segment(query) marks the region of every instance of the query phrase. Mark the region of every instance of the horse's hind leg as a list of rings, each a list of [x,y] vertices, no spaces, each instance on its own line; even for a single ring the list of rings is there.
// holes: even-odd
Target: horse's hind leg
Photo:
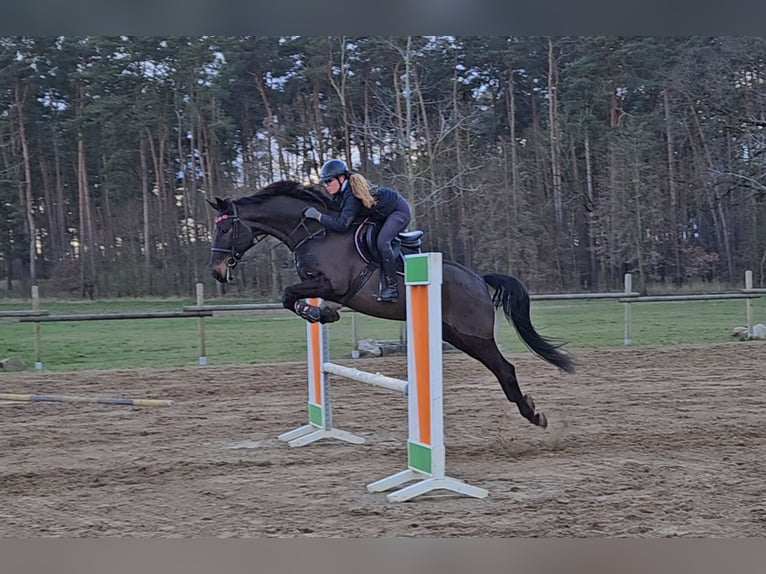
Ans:
[[[470,356],[478,360],[488,368],[497,378],[508,400],[516,404],[521,415],[532,423],[543,428],[547,428],[547,417],[541,412],[535,412],[535,404],[531,396],[523,394],[518,384],[514,366],[502,355],[493,339],[486,339],[457,333],[445,323],[443,327],[443,339]]]

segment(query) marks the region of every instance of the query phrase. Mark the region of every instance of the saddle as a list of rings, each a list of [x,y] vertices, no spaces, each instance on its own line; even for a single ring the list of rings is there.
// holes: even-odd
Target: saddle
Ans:
[[[377,223],[365,218],[358,226],[354,233],[354,245],[359,255],[366,264],[365,268],[354,278],[342,300],[344,305],[357,293],[379,267],[380,263],[380,257],[376,245],[376,241],[379,230]],[[404,262],[403,255],[415,253],[420,253],[421,239],[424,233],[421,229],[407,232],[400,232],[392,242],[392,246],[396,260],[396,268],[399,275],[404,275]]]
[[[354,245],[361,258],[368,264],[380,264],[380,258],[376,244],[379,227],[377,223],[366,218],[359,225],[354,234]],[[403,255],[415,253],[420,253],[421,239],[424,233],[421,229],[399,233],[392,242],[392,246],[397,263],[397,273],[404,274],[404,262]]]

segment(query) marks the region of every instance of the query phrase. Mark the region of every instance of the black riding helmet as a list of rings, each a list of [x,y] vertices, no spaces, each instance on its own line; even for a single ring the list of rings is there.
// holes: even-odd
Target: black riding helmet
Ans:
[[[326,183],[342,175],[348,176],[349,174],[347,163],[339,159],[331,159],[324,163],[320,172],[320,183]]]

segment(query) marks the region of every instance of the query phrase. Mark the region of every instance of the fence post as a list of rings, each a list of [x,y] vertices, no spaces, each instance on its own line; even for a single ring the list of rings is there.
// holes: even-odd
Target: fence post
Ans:
[[[632,340],[631,321],[632,317],[631,304],[627,301],[624,305],[624,345],[628,346],[632,344]],[[624,273],[624,287],[625,297],[630,297],[632,292],[632,275],[629,273]]]
[[[356,312],[352,310],[351,313],[351,340],[352,344],[351,357],[355,359],[359,358],[360,354],[358,348],[357,320]]]
[[[35,370],[42,371],[41,352],[40,329],[40,323],[36,321],[33,324],[34,350]],[[37,285],[33,285],[31,288],[32,302],[32,309],[37,312],[40,309],[39,298],[39,289]]]
[[[200,315],[198,319],[199,347],[199,356],[198,363],[201,367],[207,365],[205,338],[204,321],[204,317]],[[196,285],[196,304],[199,308],[203,305],[204,299],[204,287],[203,283],[199,282]]]
[[[748,338],[752,338],[753,334],[753,314],[752,299],[748,298],[746,301],[746,306],[747,328]],[[745,290],[753,290],[752,270],[745,270]]]

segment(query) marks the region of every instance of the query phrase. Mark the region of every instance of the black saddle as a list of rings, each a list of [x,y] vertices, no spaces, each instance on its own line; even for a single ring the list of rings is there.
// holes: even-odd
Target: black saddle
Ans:
[[[367,263],[380,263],[380,258],[376,245],[376,241],[379,230],[378,224],[368,219],[364,219],[359,225],[354,235],[354,239],[355,247],[361,258]],[[392,241],[392,247],[397,260],[397,270],[402,273],[404,269],[403,255],[415,253],[420,253],[421,239],[424,233],[421,229],[399,233],[396,238]]]

